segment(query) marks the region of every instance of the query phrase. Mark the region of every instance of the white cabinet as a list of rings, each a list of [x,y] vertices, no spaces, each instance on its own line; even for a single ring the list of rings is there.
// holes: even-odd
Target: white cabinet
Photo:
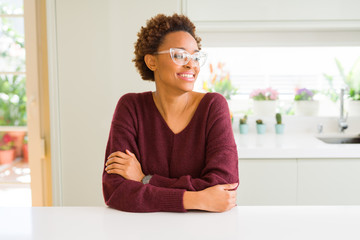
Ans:
[[[297,172],[296,165],[296,159],[284,159],[280,160],[274,159],[241,159],[239,162],[239,172],[240,184],[237,193],[237,205],[296,205]]]
[[[360,159],[298,159],[298,205],[360,205]]]
[[[359,13],[360,5],[360,1],[356,0],[319,0],[315,1],[311,0],[266,0],[262,1],[240,0],[182,0],[182,12],[186,14],[202,29],[212,29],[218,27],[234,30],[234,29],[249,30],[259,29],[263,30],[274,29],[286,29],[290,31],[308,29],[315,29],[350,30],[359,29],[360,25],[360,17]]]
[[[312,20],[319,20],[323,21],[336,20],[351,20],[360,19],[359,11],[360,7],[360,1],[356,0],[319,0],[315,1],[311,0],[268,0],[264,1],[238,0],[183,0],[183,10],[193,21],[297,21],[301,20],[305,21]]]

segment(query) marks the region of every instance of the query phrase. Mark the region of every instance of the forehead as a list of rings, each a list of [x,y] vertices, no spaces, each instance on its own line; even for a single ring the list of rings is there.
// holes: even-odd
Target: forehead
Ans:
[[[172,32],[165,35],[163,43],[159,46],[159,49],[164,50],[162,49],[173,48],[183,48],[188,51],[191,52],[198,50],[198,46],[196,41],[193,37],[192,35],[187,32],[183,31],[179,31],[177,32]]]

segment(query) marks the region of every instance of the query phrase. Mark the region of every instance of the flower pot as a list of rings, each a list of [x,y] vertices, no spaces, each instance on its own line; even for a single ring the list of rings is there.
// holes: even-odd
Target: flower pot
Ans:
[[[258,134],[264,134],[266,131],[266,125],[264,124],[256,124],[256,129]]]
[[[12,162],[15,158],[15,148],[11,148],[13,149],[5,150],[0,150],[0,164],[8,164]]]
[[[248,124],[239,124],[240,134],[247,134],[249,130],[249,128]]]
[[[264,116],[272,116],[274,115],[276,111],[277,101],[275,100],[254,100],[253,103],[253,107],[254,115],[263,117]]]
[[[23,145],[23,160],[24,162],[28,162],[28,144],[27,143]]]
[[[275,124],[275,130],[276,134],[283,134],[284,132],[285,125],[283,124]]]
[[[12,138],[14,142],[15,152],[16,157],[21,157],[22,155],[22,148],[24,140],[24,138],[26,134],[26,132],[22,131],[11,131],[13,132],[9,132],[9,134]]]
[[[316,116],[318,115],[319,107],[319,101],[314,101],[316,100],[311,101],[305,100],[298,100],[300,101],[295,101],[295,115],[298,116]]]
[[[349,116],[360,116],[360,100],[349,100],[348,103],[348,110]]]

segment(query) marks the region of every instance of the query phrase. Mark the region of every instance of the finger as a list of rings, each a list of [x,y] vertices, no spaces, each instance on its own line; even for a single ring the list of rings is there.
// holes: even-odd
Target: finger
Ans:
[[[222,185],[224,186],[224,190],[234,190],[238,185],[238,183],[234,183],[230,184],[226,184]]]
[[[136,158],[135,154],[134,154],[128,150],[126,148],[126,153],[131,156]]]
[[[117,164],[116,163],[108,165],[105,169],[105,171],[116,169],[124,170],[125,169],[125,165]]]
[[[123,152],[119,151],[113,153],[111,153],[108,158],[108,159],[114,157],[126,158],[130,156],[129,155]]]
[[[124,177],[124,171],[120,169],[110,169],[112,170],[108,170],[107,173],[110,174],[116,174],[120,175]]]
[[[106,161],[105,165],[107,166],[115,163],[120,164],[126,164],[128,160],[126,159],[121,158],[117,157],[112,157],[114,158],[110,158],[108,161]]]

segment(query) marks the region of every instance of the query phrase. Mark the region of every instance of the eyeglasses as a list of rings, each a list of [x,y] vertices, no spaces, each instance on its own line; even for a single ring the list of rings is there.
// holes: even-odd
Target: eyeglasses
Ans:
[[[196,65],[196,66],[201,67],[205,64],[207,58],[207,54],[203,52],[196,52],[193,54],[192,55],[186,51],[182,49],[176,48],[170,48],[169,50],[159,51],[161,52],[157,52],[154,54],[159,54],[170,53],[170,55],[174,63],[178,65],[185,65],[192,59]]]

